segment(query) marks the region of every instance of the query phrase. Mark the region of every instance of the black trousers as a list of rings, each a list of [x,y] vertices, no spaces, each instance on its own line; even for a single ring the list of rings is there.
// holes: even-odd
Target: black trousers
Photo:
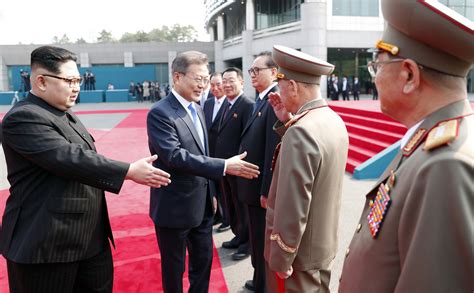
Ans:
[[[254,269],[253,282],[254,282],[255,292],[260,293],[266,292],[266,281],[264,252],[265,232],[266,219],[265,218],[266,214],[266,210],[259,206],[250,205],[246,205],[248,211],[249,223],[250,238],[251,252],[251,259],[252,265]]]
[[[10,293],[67,293],[72,292],[76,293],[103,292],[112,292],[113,284],[113,264],[111,251],[108,245],[106,249],[94,257],[84,260],[68,263],[23,264],[16,263],[7,259],[7,265]]]
[[[239,241],[239,245],[247,245],[249,241],[249,237],[248,218],[246,208],[244,203],[238,199],[237,181],[235,176],[226,175],[222,180],[222,188],[224,203],[225,208],[227,209],[227,213],[230,226],[232,231]]]
[[[189,292],[208,292],[213,253],[212,231],[213,211],[207,211],[200,226],[188,229],[179,229],[160,227],[155,225],[155,229],[161,256],[162,280],[163,288],[165,293],[179,293],[183,292],[183,276],[185,269],[186,248],[188,249],[189,259],[189,277],[190,285]]]

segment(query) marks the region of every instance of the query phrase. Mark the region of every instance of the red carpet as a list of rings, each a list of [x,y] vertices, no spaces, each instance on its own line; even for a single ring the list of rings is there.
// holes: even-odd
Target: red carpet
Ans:
[[[126,181],[119,195],[111,194],[106,194],[112,228],[115,239],[116,248],[113,252],[115,269],[114,278],[114,292],[162,292],[161,278],[160,257],[153,225],[148,215],[149,203],[149,188],[130,182]],[[90,130],[95,139],[98,152],[114,159],[130,162],[149,155],[147,144],[146,125],[146,115],[149,110],[122,110],[118,111],[88,111],[78,112],[79,115],[96,113],[102,115],[109,113],[131,113],[111,131]],[[216,249],[214,247],[214,261],[212,267],[210,287],[209,292],[228,292],[226,283]],[[5,260],[0,257],[0,292],[8,292],[8,286],[6,273]],[[0,191],[0,212],[2,215],[8,191]],[[186,271],[184,283],[185,291],[189,288],[189,284]]]

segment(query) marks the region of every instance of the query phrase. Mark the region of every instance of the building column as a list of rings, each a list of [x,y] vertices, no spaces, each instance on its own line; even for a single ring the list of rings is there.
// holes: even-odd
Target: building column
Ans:
[[[221,40],[217,41],[214,41],[214,62],[215,71],[217,72],[221,72],[225,70],[225,63],[223,59],[223,41]]]
[[[251,79],[247,71],[251,66],[253,62],[254,57],[252,49],[253,35],[253,30],[246,30],[242,32],[242,42],[243,46],[242,59],[242,68],[244,79],[244,92],[247,96],[249,98],[253,100],[255,97],[255,90],[251,83]]]
[[[91,67],[91,65],[89,61],[89,54],[85,52],[81,53],[80,54],[80,66],[81,68],[86,67]]]
[[[301,34],[309,37],[305,38],[305,43],[302,45],[301,50],[306,53],[314,56],[327,62],[327,54],[328,50],[327,45],[327,0],[308,0],[301,4]],[[323,98],[327,96],[327,78],[322,77],[320,86]]]
[[[208,31],[209,37],[210,35],[210,40],[208,40],[212,42],[215,41],[217,40],[214,40],[214,28],[213,26],[209,26]]]
[[[217,40],[224,40],[225,37],[224,32],[224,19],[223,15],[219,15],[217,18]]]
[[[8,78],[8,69],[6,65],[2,56],[0,56],[0,91],[9,91]]]
[[[124,67],[134,67],[133,56],[133,52],[124,52]]]
[[[247,0],[246,3],[246,30],[254,30],[255,28],[255,15],[254,0]]]
[[[176,58],[177,54],[177,52],[175,51],[168,51],[168,67],[169,81],[170,89],[173,85],[172,68],[171,68],[173,60]]]

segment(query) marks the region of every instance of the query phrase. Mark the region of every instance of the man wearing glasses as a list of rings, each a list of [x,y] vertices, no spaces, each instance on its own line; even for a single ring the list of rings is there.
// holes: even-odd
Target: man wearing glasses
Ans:
[[[2,221],[3,226],[0,232],[0,251],[7,260],[10,292],[112,292],[113,278],[113,267],[109,241],[113,239],[107,211],[104,190],[116,193],[120,191],[124,180],[129,179],[141,184],[158,188],[169,183],[169,174],[150,165],[156,156],[145,158],[130,164],[109,159],[96,152],[93,139],[79,119],[70,109],[75,104],[82,80],[77,69],[76,56],[65,49],[45,45],[31,52],[32,89],[27,98],[14,106],[5,116],[3,122],[3,145],[8,171],[8,177],[11,187]]]
[[[251,67],[248,71],[251,78],[252,85],[258,93],[253,109],[252,114],[242,133],[242,138],[239,152],[248,151],[247,160],[259,166],[262,173],[260,177],[256,180],[247,180],[242,178],[238,178],[238,195],[240,200],[244,202],[247,210],[250,237],[252,265],[254,269],[253,279],[246,282],[244,287],[256,292],[265,292],[265,261],[263,256],[265,225],[265,217],[266,201],[272,177],[271,163],[274,150],[280,139],[277,133],[273,131],[273,126],[278,120],[272,108],[268,102],[268,95],[278,90],[276,81],[277,68],[277,64],[273,61],[271,53],[267,51],[259,54],[253,62]]]
[[[246,154],[236,155],[227,160],[209,157],[208,137],[203,110],[196,104],[200,99],[204,88],[209,82],[208,58],[205,54],[195,51],[187,51],[177,55],[172,64],[173,87],[169,95],[155,104],[148,114],[147,125],[150,153],[159,155],[154,165],[170,173],[173,179],[169,185],[160,189],[151,188],[150,215],[154,223],[161,256],[161,267],[164,292],[177,293],[183,292],[183,277],[185,265],[186,249],[189,254],[189,272],[190,292],[208,292],[213,252],[212,235],[214,186],[211,179],[219,180],[230,175],[251,179],[259,176],[258,166],[242,161]]]
[[[474,155],[474,117],[466,93],[466,77],[474,61],[474,44],[473,23],[437,1],[382,0],[382,11],[388,23],[381,40],[376,44],[377,52],[375,61],[369,64],[369,71],[374,77],[379,93],[382,112],[405,125],[409,129],[401,141],[401,149],[374,187],[366,196],[366,203],[351,243],[347,250],[339,288],[339,292],[472,292],[472,277],[474,273],[472,257],[473,240],[472,236]]]

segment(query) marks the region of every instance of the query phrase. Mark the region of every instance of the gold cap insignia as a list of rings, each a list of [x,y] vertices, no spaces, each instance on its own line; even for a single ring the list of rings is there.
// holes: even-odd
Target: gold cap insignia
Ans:
[[[383,41],[384,40],[379,40],[376,45],[376,48],[381,49],[385,51],[389,52],[393,55],[397,55],[399,52],[399,48],[395,45],[390,44]]]

